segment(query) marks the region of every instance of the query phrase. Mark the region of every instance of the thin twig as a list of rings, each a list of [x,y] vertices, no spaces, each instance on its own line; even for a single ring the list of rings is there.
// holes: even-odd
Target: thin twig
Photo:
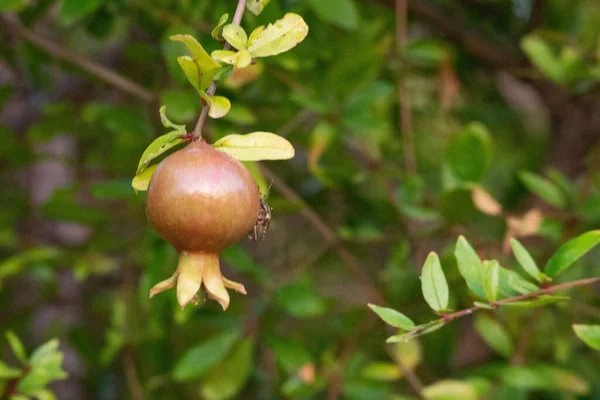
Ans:
[[[137,97],[147,102],[152,102],[156,98],[153,93],[141,86],[111,70],[99,64],[89,60],[79,55],[74,54],[70,52],[64,47],[49,40],[22,25],[21,23],[10,17],[5,16],[0,18],[3,23],[12,28],[12,32],[36,47],[46,52],[56,59],[68,62],[80,68],[88,73],[121,90]]]
[[[496,301],[489,304],[492,308],[496,308],[500,306],[534,298],[544,295],[549,295],[553,293],[580,286],[591,285],[600,282],[600,277],[593,277],[548,287],[536,291],[507,298]],[[472,307],[456,312],[448,314],[444,314],[437,320],[431,321],[426,325],[431,326],[440,323],[448,323],[452,321],[474,313],[474,312],[487,309],[487,308],[476,306],[472,306]],[[421,332],[422,327],[416,327],[405,335],[411,336]]]
[[[340,242],[335,233],[310,206],[306,204],[302,198],[272,171],[263,165],[260,165],[260,169],[265,177],[272,182],[273,186],[290,202],[300,205],[300,214],[307,220],[312,223],[327,243],[335,247],[335,250],[338,256],[351,270],[370,290],[374,300],[384,302],[384,297],[365,272],[360,263]]]
[[[124,349],[123,358],[123,366],[125,374],[127,384],[132,395],[135,400],[145,400],[146,398],[143,387],[140,382],[133,357],[133,353],[130,347],[128,346]]]
[[[408,37],[407,20],[408,0],[396,0],[395,4],[396,18],[396,31],[397,53],[398,59],[402,61],[398,71],[397,84],[401,130],[403,141],[404,155],[406,170],[411,175],[415,175],[417,171],[416,168],[416,161],[414,145],[413,128],[410,99],[406,85],[406,66],[404,60],[405,51]]]
[[[203,103],[200,115],[194,129],[192,133],[193,141],[202,140],[202,129],[207,118],[210,106],[203,101]],[[246,6],[246,0],[239,0],[236,9],[232,22],[232,24],[236,25],[240,25]],[[217,90],[218,81],[214,80],[205,93],[209,96],[213,96]],[[226,41],[223,50],[231,50],[231,45]]]

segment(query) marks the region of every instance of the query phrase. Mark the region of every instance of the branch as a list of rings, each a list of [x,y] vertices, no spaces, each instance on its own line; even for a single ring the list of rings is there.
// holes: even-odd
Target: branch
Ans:
[[[548,287],[532,292],[500,300],[490,303],[491,307],[496,308],[500,306],[524,300],[531,299],[544,295],[549,295],[553,293],[580,286],[591,285],[600,281],[600,277],[594,277]],[[472,307],[456,312],[448,314],[442,314],[441,318],[437,320],[431,321],[428,324],[434,325],[438,323],[448,323],[452,321],[474,313],[479,310],[486,309],[478,306],[472,306]],[[419,333],[424,328],[420,327],[416,327],[406,335],[410,336]]]
[[[526,64],[526,59],[516,47],[509,47],[489,41],[485,36],[476,30],[468,27],[466,22],[460,20],[454,15],[450,15],[444,10],[432,5],[430,1],[420,0],[409,0],[408,5],[409,10],[415,16],[428,22],[435,28],[445,33],[449,39],[455,42],[474,57],[493,67],[504,69],[521,67]],[[394,0],[378,0],[379,2],[390,6],[394,6]]]
[[[416,160],[414,147],[413,128],[410,98],[407,91],[406,84],[406,72],[404,69],[405,63],[402,63],[398,73],[397,86],[400,120],[403,143],[405,164],[407,172],[411,175],[416,175]],[[407,0],[396,0],[395,4],[396,18],[396,30],[397,52],[400,59],[403,59],[408,39],[407,17],[408,5]]]
[[[192,133],[193,141],[197,141],[202,139],[202,129],[206,120],[210,107],[203,100],[203,104],[200,115],[193,132]],[[232,22],[232,24],[236,25],[240,25],[246,6],[247,0],[239,0],[236,9]],[[209,96],[214,96],[217,88],[218,83],[215,79],[207,90],[206,94]],[[226,41],[223,50],[231,50],[231,45]]]
[[[155,100],[155,96],[152,92],[111,70],[99,64],[77,55],[70,52],[62,45],[56,44],[24,26],[16,20],[3,15],[0,19],[6,26],[11,28],[12,32],[21,38],[38,48],[46,52],[55,58],[72,64],[116,88],[133,95],[147,102],[151,102]]]

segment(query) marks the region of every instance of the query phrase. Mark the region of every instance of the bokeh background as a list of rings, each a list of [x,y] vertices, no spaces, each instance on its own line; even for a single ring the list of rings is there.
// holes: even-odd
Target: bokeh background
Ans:
[[[154,137],[165,133],[157,108],[164,103],[171,119],[192,129],[202,104],[176,63],[176,57],[187,53],[183,45],[167,40],[174,33],[192,33],[210,52],[223,46],[209,35],[222,13],[233,15],[237,2],[228,0],[4,0],[0,1],[0,281],[0,331],[15,331],[29,352],[51,338],[58,337],[67,378],[49,384],[57,399],[420,399],[428,387],[431,399],[600,399],[600,356],[575,338],[570,324],[600,321],[600,287],[582,287],[568,293],[572,301],[537,309],[507,309],[458,320],[427,336],[395,345],[384,344],[391,331],[367,307],[367,303],[388,305],[423,323],[435,317],[422,298],[419,274],[428,252],[437,250],[450,283],[452,308],[468,308],[474,301],[457,269],[453,254],[457,235],[465,235],[483,259],[498,258],[506,268],[518,268],[505,239],[518,236],[542,266],[561,243],[600,224],[600,3],[596,0],[408,0],[408,17],[402,0],[272,0],[259,17],[246,13],[242,24],[248,31],[293,11],[302,15],[311,29],[307,38],[293,50],[233,74],[217,91],[232,100],[233,108],[224,119],[208,121],[206,129],[211,137],[262,130],[279,133],[295,144],[295,159],[252,166],[263,186],[271,186],[267,200],[274,209],[271,230],[263,243],[241,242],[222,253],[223,273],[247,286],[248,296],[234,294],[227,313],[211,300],[180,311],[173,291],[148,299],[149,288],[174,272],[177,254],[150,229],[144,214],[144,193],[135,194],[130,185],[141,153]],[[600,275],[600,267],[593,253],[560,277],[559,282]],[[17,365],[7,342],[1,341],[0,358],[8,365]]]

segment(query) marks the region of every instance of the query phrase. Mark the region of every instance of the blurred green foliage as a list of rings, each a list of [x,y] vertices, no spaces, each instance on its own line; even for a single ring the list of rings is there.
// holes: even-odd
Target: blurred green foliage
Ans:
[[[160,104],[167,104],[169,118],[191,130],[202,105],[177,61],[186,48],[168,38],[175,34],[192,34],[209,53],[223,47],[210,35],[223,14],[233,15],[237,2],[209,0],[5,0],[0,3],[0,285],[0,329],[19,333],[0,346],[0,393],[16,381],[22,397],[72,399],[279,399],[331,398],[400,400],[416,398],[414,376],[424,384],[420,394],[429,399],[596,399],[600,394],[599,330],[600,306],[598,286],[584,286],[527,303],[478,313],[446,325],[434,321],[423,328],[431,333],[408,342],[385,344],[386,337],[406,332],[385,326],[366,305],[379,304],[387,322],[405,330],[436,317],[427,304],[440,311],[487,307],[497,299],[554,284],[600,275],[595,249],[600,221],[600,165],[597,145],[583,145],[586,157],[580,157],[578,137],[596,130],[581,127],[566,143],[560,127],[595,121],[600,102],[600,6],[596,0],[436,0],[410,1],[409,41],[399,55],[395,43],[393,1],[272,0],[259,16],[246,12],[242,25],[248,32],[292,12],[302,15],[311,31],[294,50],[237,71],[219,86],[218,94],[232,100],[231,112],[205,128],[215,140],[229,134],[265,130],[285,136],[297,148],[294,160],[267,165],[268,171],[249,165],[261,186],[274,210],[271,231],[263,243],[242,242],[222,253],[223,268],[249,290],[246,298],[235,294],[226,314],[214,301],[179,310],[173,292],[148,299],[149,288],[173,272],[178,254],[149,228],[144,213],[144,192],[137,194],[129,186],[145,148],[165,131],[159,115]],[[410,104],[413,145],[400,125],[398,79]],[[92,61],[125,79],[125,87],[86,67]],[[45,49],[38,37],[58,44],[59,51]],[[479,51],[482,39],[500,56]],[[416,160],[416,172],[406,166],[412,151]],[[475,31],[477,42],[461,39]],[[23,349],[39,347],[28,359]]]

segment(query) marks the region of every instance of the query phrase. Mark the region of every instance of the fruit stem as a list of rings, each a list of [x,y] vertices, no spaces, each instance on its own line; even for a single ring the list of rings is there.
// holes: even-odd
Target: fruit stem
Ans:
[[[200,115],[193,132],[192,133],[192,141],[199,141],[203,140],[202,135],[202,130],[208,114],[210,108],[203,99],[202,102],[202,109]],[[236,9],[232,22],[233,25],[240,25],[246,6],[247,0],[239,0]],[[214,80],[205,93],[209,96],[214,96],[217,88],[218,82],[217,80]],[[223,50],[231,50],[231,45],[226,41]]]

